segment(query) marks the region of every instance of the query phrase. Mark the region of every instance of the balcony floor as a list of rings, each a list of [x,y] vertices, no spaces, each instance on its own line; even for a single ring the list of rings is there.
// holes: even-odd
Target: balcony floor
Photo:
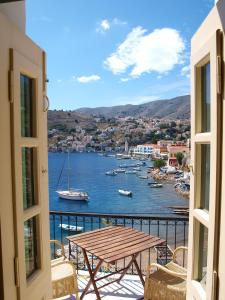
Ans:
[[[99,290],[101,298],[105,300],[135,300],[142,299],[144,291],[143,287],[140,280],[138,276],[134,275],[125,275],[123,279],[122,279],[120,283],[115,282]],[[84,271],[79,271],[78,280],[79,292],[80,296],[87,283],[89,278],[88,277],[88,273]],[[84,300],[95,300],[96,298],[95,294],[93,293],[92,293],[85,295]],[[59,298],[57,299],[66,300],[76,300],[75,296],[70,296],[72,297],[66,296],[68,297]],[[100,282],[101,285],[108,282],[109,279],[106,279]],[[115,275],[115,279],[120,276],[119,275]],[[90,288],[92,289],[92,285]]]

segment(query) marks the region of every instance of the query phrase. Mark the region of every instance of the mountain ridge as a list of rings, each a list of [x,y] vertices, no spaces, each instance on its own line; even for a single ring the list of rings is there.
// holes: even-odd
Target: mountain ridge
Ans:
[[[190,119],[190,95],[185,95],[183,96],[179,96],[174,98],[162,100],[157,100],[137,105],[128,104],[108,107],[98,107],[92,108],[84,107],[73,111],[83,115],[95,116],[97,117],[102,116],[110,118],[111,117],[147,117],[157,119],[179,120]]]

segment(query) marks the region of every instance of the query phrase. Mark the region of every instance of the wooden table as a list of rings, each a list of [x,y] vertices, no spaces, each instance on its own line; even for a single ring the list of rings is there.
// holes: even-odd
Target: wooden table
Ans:
[[[133,263],[136,268],[141,281],[144,287],[144,280],[136,259],[139,253],[143,251],[165,242],[165,240],[163,240],[158,237],[152,236],[128,227],[115,226],[108,227],[77,235],[66,237],[69,241],[69,247],[73,243],[81,248],[83,253],[84,259],[87,266],[90,278],[80,298],[81,300],[88,293],[93,292],[93,290],[89,291],[90,285],[93,284],[94,291],[98,300],[100,300],[99,289],[116,281],[119,282],[124,276]],[[95,277],[103,263],[115,264],[119,260],[127,257],[132,257],[126,267],[120,270],[101,277],[95,278]],[[121,276],[117,279],[109,282],[97,288],[96,282],[103,279],[120,272]],[[95,269],[92,270],[87,254],[87,252],[97,257],[99,261]]]

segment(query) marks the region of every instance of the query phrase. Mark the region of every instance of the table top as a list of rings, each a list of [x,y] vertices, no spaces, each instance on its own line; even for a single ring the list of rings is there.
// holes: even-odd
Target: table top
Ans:
[[[145,233],[128,227],[118,226],[111,226],[104,228],[95,230],[77,235],[67,237],[67,239],[83,249],[97,257],[102,260],[108,263],[113,263],[118,260],[132,255],[137,254],[143,251],[165,242],[166,241],[158,237],[152,236]]]

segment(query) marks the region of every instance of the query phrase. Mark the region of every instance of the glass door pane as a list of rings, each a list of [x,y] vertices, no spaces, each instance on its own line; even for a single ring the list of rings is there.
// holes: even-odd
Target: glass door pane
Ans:
[[[35,109],[34,88],[34,79],[32,79],[25,75],[21,74],[20,77],[20,92],[21,112],[21,136],[24,137],[34,137],[36,133],[35,132]]]
[[[38,243],[39,239],[37,235],[37,217],[34,217],[24,222],[24,233],[25,253],[26,274],[26,275],[27,280],[39,267],[39,262],[38,247]]]

